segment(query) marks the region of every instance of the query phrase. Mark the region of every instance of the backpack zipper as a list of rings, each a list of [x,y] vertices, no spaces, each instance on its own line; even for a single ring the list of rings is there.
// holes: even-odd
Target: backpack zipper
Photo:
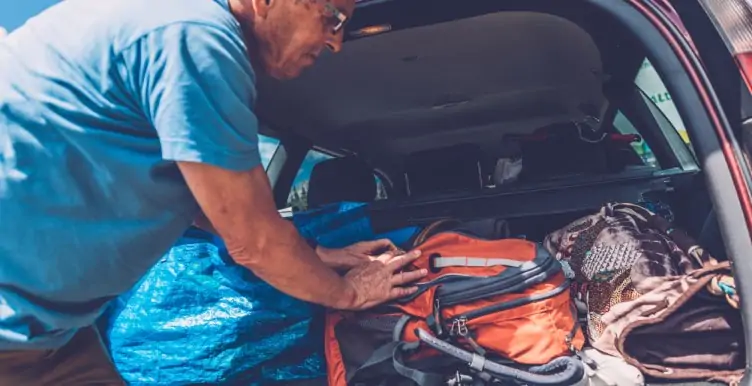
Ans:
[[[505,302],[477,309],[455,317],[451,321],[450,327],[453,323],[465,324],[469,321],[486,315],[498,312],[551,298],[564,292],[570,287],[570,282],[567,278],[561,285],[548,292],[527,297],[520,298]]]
[[[492,280],[493,277],[483,278],[490,281],[490,283],[465,289],[452,289],[453,284],[467,284],[461,282],[444,284],[437,289],[436,297],[441,298],[441,302],[442,306],[449,306],[499,295],[511,293],[522,290],[539,283],[556,274],[561,270],[560,264],[554,258],[549,256],[543,263],[526,270],[521,269],[517,274],[505,279],[503,273],[497,277],[501,280]]]
[[[556,296],[564,292],[569,289],[571,284],[569,279],[565,279],[563,283],[552,290],[545,293],[517,299],[481,308],[452,318],[447,324],[449,327],[449,335],[462,337],[472,348],[479,355],[484,356],[487,352],[473,337],[471,332],[467,325],[468,321],[490,314],[536,302],[545,300]],[[573,340],[580,325],[577,319],[578,315],[576,313],[572,316],[576,319],[573,328],[565,338],[565,342],[569,350],[574,354],[580,356],[587,365],[594,367],[593,361],[581,354],[581,352],[574,347]]]
[[[485,356],[487,352],[483,347],[478,344],[472,336],[467,326],[467,318],[461,317],[454,320],[453,321],[449,332],[451,336],[460,336],[470,344],[474,351],[482,356]]]

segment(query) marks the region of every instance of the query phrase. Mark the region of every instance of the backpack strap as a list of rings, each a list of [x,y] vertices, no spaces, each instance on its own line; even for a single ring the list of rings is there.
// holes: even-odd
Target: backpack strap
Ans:
[[[440,232],[445,229],[451,228],[460,224],[460,220],[450,219],[448,218],[435,221],[423,228],[423,230],[415,236],[411,244],[414,248],[422,244],[430,237]]]
[[[347,379],[348,384],[360,374],[362,374],[370,369],[392,360],[394,352],[397,348],[406,349],[411,349],[411,347],[403,347],[401,338],[403,330],[411,318],[409,315],[403,315],[396,323],[393,328],[392,337],[393,337],[392,341],[377,348],[365,362],[359,367],[353,371],[349,372]]]
[[[392,356],[393,365],[396,372],[404,377],[412,380],[419,386],[441,386],[446,384],[446,376],[440,374],[423,371],[410,367],[406,365],[403,356],[405,352],[413,351],[421,342],[405,343],[407,342],[399,342],[393,351]]]

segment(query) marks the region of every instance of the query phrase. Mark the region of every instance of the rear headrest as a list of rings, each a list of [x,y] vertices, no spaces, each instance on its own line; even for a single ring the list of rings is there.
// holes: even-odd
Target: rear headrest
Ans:
[[[480,146],[469,144],[460,144],[445,148],[428,150],[414,153],[407,157],[405,164],[405,170],[410,196],[452,191],[477,191],[483,189],[482,154]]]
[[[347,156],[323,161],[315,165],[311,173],[308,190],[308,207],[313,208],[328,204],[345,201],[364,202],[370,202],[375,199],[377,192],[377,187],[373,170],[367,164],[355,157]]]

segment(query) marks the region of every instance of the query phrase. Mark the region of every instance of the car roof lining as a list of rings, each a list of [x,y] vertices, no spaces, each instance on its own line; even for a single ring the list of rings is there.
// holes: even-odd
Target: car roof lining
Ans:
[[[402,156],[421,150],[446,146],[471,138],[483,146],[495,146],[506,133],[528,132],[547,124],[581,118],[583,107],[599,109],[605,102],[603,95],[603,65],[598,47],[589,34],[575,23],[552,14],[515,11],[494,13],[451,22],[407,29],[347,42],[343,51],[336,55],[324,55],[317,64],[296,80],[281,82],[260,76],[258,109],[259,117],[271,126],[298,134],[323,147],[346,149],[357,153],[377,166],[399,163]]]

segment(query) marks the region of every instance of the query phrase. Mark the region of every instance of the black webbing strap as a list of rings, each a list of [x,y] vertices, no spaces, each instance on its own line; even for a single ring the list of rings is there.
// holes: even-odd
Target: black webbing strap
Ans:
[[[390,342],[375,350],[368,360],[355,370],[348,373],[346,378],[349,385],[353,379],[357,379],[357,376],[362,374],[375,367],[392,360],[394,351],[401,342]]]

